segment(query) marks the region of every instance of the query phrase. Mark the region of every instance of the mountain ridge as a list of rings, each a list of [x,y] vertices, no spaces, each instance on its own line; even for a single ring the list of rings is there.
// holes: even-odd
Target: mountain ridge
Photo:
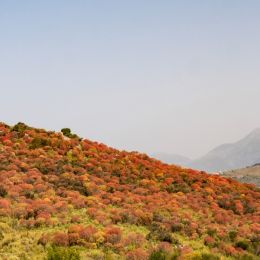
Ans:
[[[178,160],[178,158],[186,158],[183,156],[173,156],[171,161],[171,156],[165,157],[158,154],[154,154],[155,157],[169,163],[177,164],[196,169],[201,170],[208,172],[215,172],[236,169],[246,167],[260,162],[260,128],[256,128],[243,138],[242,138],[235,142],[231,143],[225,143],[218,146],[214,148],[207,153],[203,156],[197,159],[193,160]]]
[[[256,161],[260,158],[260,129],[257,128],[251,132],[246,136],[236,142],[232,143],[224,144],[217,147],[212,150],[204,156],[190,163],[188,166],[199,169],[212,172],[213,171],[219,171],[235,169],[244,167],[252,165]]]

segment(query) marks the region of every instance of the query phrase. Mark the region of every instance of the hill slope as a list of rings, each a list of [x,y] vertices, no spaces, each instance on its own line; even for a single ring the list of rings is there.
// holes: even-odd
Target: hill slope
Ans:
[[[62,134],[29,127],[20,123],[13,127],[0,123],[0,255],[2,259],[62,259],[109,259],[165,259],[163,255],[176,259],[178,255],[183,259],[217,259],[221,256],[237,259],[246,255],[250,259],[256,259],[259,252],[257,233],[259,229],[259,190],[249,185],[241,184],[233,180],[205,174],[197,171],[164,164],[143,154],[132,152],[119,151],[102,144],[81,139],[70,133],[69,129],[64,129]]]
[[[254,184],[258,187],[260,187],[260,164],[257,164],[252,166],[240,169],[233,170],[224,172],[221,175],[225,177],[230,177],[244,183],[249,183]]]
[[[210,172],[228,170],[242,168],[247,166],[252,165],[260,160],[260,129],[256,129],[247,136],[241,140],[235,143],[222,145],[216,148],[211,151],[206,155],[201,158],[190,163],[188,166],[193,168],[202,170]]]

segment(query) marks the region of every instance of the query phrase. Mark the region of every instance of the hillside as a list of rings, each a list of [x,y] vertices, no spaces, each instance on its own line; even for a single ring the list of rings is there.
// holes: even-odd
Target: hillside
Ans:
[[[260,188],[260,164],[257,164],[252,166],[240,169],[239,169],[223,172],[221,175],[225,177],[230,177],[244,183],[249,183],[254,184],[258,187]]]
[[[207,154],[201,158],[190,163],[188,166],[193,168],[210,172],[221,171],[225,171],[234,169],[243,168],[249,165],[252,165],[260,161],[260,128],[254,130],[247,136],[239,141],[235,143],[222,145],[214,149]]]
[[[53,132],[32,128],[20,123],[12,127],[2,123],[0,129],[0,259],[50,259],[127,259],[131,260],[154,259],[221,259],[258,259],[259,249],[259,204],[260,192],[254,186],[242,184],[233,180],[171,165],[164,164],[143,154],[135,152],[118,151],[103,144],[82,139],[71,133],[69,129],[63,129],[63,133]]]

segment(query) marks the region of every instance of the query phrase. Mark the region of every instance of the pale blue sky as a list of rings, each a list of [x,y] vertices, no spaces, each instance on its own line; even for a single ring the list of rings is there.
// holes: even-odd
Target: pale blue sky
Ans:
[[[84,137],[102,142],[117,148],[151,153],[156,152],[177,153],[193,157],[199,156],[215,146],[224,142],[235,141],[260,125],[260,1],[256,0],[220,0],[216,1],[204,0],[154,1],[150,0],[68,1],[49,0],[41,1],[0,1],[0,120],[10,124],[21,121],[34,126],[55,130],[68,126],[75,132]]]

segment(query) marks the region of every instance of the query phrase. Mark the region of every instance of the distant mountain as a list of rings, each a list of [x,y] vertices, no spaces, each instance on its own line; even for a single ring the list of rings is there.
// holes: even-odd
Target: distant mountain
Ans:
[[[248,136],[235,143],[228,144],[224,144],[214,149],[200,159],[191,162],[188,166],[193,168],[210,172],[228,170],[242,168],[251,165],[253,165],[260,162],[260,128],[253,130]]]
[[[253,166],[240,169],[233,170],[225,172],[223,172],[222,176],[226,177],[230,177],[240,182],[245,183],[249,183],[254,184],[258,187],[260,187],[260,163],[253,165]]]
[[[187,157],[181,155],[175,154],[159,153],[155,153],[157,154],[152,154],[152,158],[153,157],[162,161],[163,162],[170,164],[183,165],[189,165],[187,164],[191,163],[191,159]]]

